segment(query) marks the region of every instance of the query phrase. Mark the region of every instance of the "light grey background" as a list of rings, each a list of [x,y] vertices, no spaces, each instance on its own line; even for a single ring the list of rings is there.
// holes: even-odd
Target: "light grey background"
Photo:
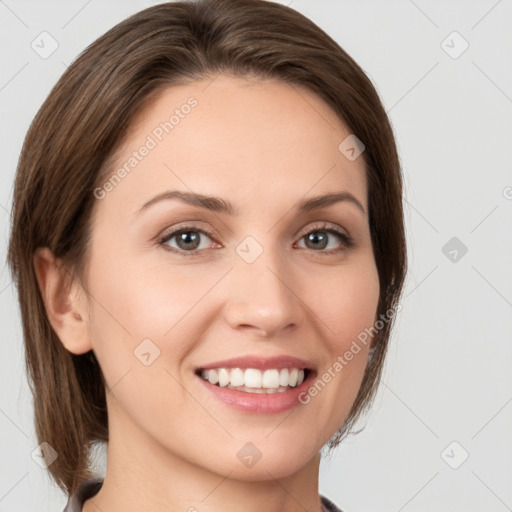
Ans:
[[[378,89],[395,129],[405,176],[410,271],[383,381],[377,400],[362,433],[345,441],[331,460],[322,461],[320,490],[346,511],[473,511],[500,512],[512,509],[512,371],[512,171],[511,121],[512,117],[512,0],[444,1],[294,0],[285,2],[320,25],[363,67]],[[0,1],[0,76],[1,126],[0,216],[2,239],[0,256],[5,259],[15,166],[28,125],[61,73],[88,44],[130,14],[159,2],[127,0],[7,1]],[[25,377],[20,321],[14,288],[4,264],[0,276],[0,318],[2,330],[0,425],[0,511],[60,511],[67,500],[30,456],[37,445],[33,429],[31,397]],[[45,59],[31,48],[31,43],[50,51],[53,37],[59,47]],[[455,236],[455,246],[442,247]],[[461,243],[468,248],[463,256]]]

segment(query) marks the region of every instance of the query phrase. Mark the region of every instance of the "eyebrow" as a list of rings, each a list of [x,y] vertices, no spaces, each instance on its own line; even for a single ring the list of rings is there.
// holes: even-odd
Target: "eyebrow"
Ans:
[[[230,202],[217,197],[209,196],[197,193],[178,191],[167,191],[156,196],[145,203],[136,213],[137,215],[151,206],[161,201],[166,200],[178,199],[190,205],[220,213],[224,213],[231,216],[235,216],[240,214],[239,209],[235,208]],[[366,211],[360,201],[353,195],[349,192],[343,191],[341,192],[322,195],[306,199],[299,202],[295,205],[297,213],[302,214],[318,209],[325,208],[338,202],[347,202],[354,205],[366,215]]]

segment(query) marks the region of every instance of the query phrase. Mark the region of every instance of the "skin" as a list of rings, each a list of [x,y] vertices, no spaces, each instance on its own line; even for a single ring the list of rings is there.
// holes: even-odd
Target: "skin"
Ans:
[[[35,255],[35,265],[51,323],[65,347],[77,355],[93,349],[106,378],[109,421],[108,465],[103,488],[84,504],[84,512],[179,511],[320,511],[318,478],[321,449],[344,421],[360,386],[368,356],[367,345],[310,402],[283,413],[264,415],[238,411],[216,400],[194,374],[195,369],[210,362],[247,355],[289,355],[312,361],[321,376],[350,346],[353,339],[376,320],[379,284],[368,224],[367,185],[363,157],[350,162],[337,147],[351,133],[323,101],[305,89],[271,80],[243,79],[222,75],[189,84],[167,88],[134,124],[112,170],[119,169],[160,123],[192,96],[199,102],[134,169],[96,204],[92,221],[92,236],[83,287],[76,282],[67,290],[57,261],[46,248]],[[136,214],[145,202],[170,189],[222,197],[241,211],[238,216],[204,210],[174,199],[161,201]],[[175,238],[161,245],[155,240],[165,229],[187,225],[213,230],[214,237],[202,234],[196,257],[170,252],[164,247],[185,248]],[[349,191],[362,204],[364,212],[348,200],[298,216],[293,206],[302,199],[334,192]],[[349,248],[334,234],[328,234],[329,246],[307,245],[307,235],[328,221],[351,235],[355,245]],[[249,235],[264,249],[261,255],[250,265],[236,253],[235,248]],[[150,338],[161,354],[147,367],[133,353],[142,340]],[[263,457],[249,469],[236,456],[247,442],[254,443]],[[325,255],[330,248],[341,251]]]

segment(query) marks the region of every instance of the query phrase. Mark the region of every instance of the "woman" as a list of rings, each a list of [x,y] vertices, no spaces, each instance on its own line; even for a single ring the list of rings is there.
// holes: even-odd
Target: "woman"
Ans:
[[[317,491],[321,447],[335,448],[370,404],[377,388],[406,270],[401,173],[392,129],[375,89],[357,64],[322,30],[291,8],[260,0],[205,0],[157,5],[126,19],[92,44],[66,71],[36,116],[24,143],[16,178],[9,260],[19,291],[28,371],[34,396],[36,429],[43,458],[54,480],[70,497],[65,511],[206,510],[335,511],[340,509]],[[107,441],[107,469],[103,480],[90,471],[90,447]]]

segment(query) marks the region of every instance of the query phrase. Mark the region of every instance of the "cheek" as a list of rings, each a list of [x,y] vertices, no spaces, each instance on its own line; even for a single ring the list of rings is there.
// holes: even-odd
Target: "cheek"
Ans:
[[[121,251],[115,251],[116,257],[107,260],[99,257],[91,260],[89,286],[93,296],[94,313],[93,323],[96,329],[123,333],[123,338],[127,335],[132,338],[133,345],[148,337],[163,338],[180,318],[184,317],[201,295],[207,291],[208,283],[195,277],[185,275],[180,271],[170,271],[169,267],[152,266],[142,259],[138,261],[132,257],[123,255]]]
[[[379,297],[379,282],[377,270],[373,258],[366,260],[361,260],[359,265],[340,269],[336,276],[331,275],[329,280],[325,279],[322,288],[312,286],[309,294],[315,315],[319,318],[318,326],[322,329],[326,352],[326,357],[318,374],[306,394],[302,396],[303,403],[311,405],[315,412],[310,418],[312,430],[315,423],[326,425],[325,432],[334,432],[345,419],[358,393],[365,371],[371,340],[367,333],[375,323]]]
[[[335,272],[331,272],[323,278],[312,279],[308,286],[307,296],[314,312],[324,325],[327,339],[332,352],[340,353],[346,349],[347,345],[361,333],[375,322],[380,291],[378,273],[373,258],[366,258],[358,261],[357,265],[342,266]]]
[[[146,270],[140,272],[136,266],[117,260],[115,265],[95,266],[89,284],[93,297],[90,310],[90,333],[95,353],[107,385],[111,389],[110,398],[115,397],[109,406],[119,408],[137,424],[146,424],[147,418],[151,418],[155,425],[167,425],[171,428],[179,424],[179,416],[169,416],[168,410],[178,410],[186,405],[187,397],[178,383],[183,377],[179,374],[180,364],[193,347],[189,340],[199,337],[190,322],[186,322],[186,314],[198,297],[187,288],[172,284],[169,278],[154,276],[150,280]]]
[[[130,382],[140,373],[141,382],[146,381],[152,385],[153,380],[162,378],[168,387],[170,378],[165,369],[173,373],[181,371],[180,365],[200,342],[205,323],[215,320],[206,301],[201,301],[226,271],[226,266],[213,268],[207,272],[198,272],[197,267],[185,265],[172,269],[167,265],[145,261],[125,254],[118,250],[115,258],[104,257],[98,252],[91,257],[88,285],[92,297],[90,301],[90,333],[94,349],[108,385],[112,386],[130,371]],[[165,375],[157,376],[155,368],[159,368]],[[152,360],[150,372],[144,363]]]

